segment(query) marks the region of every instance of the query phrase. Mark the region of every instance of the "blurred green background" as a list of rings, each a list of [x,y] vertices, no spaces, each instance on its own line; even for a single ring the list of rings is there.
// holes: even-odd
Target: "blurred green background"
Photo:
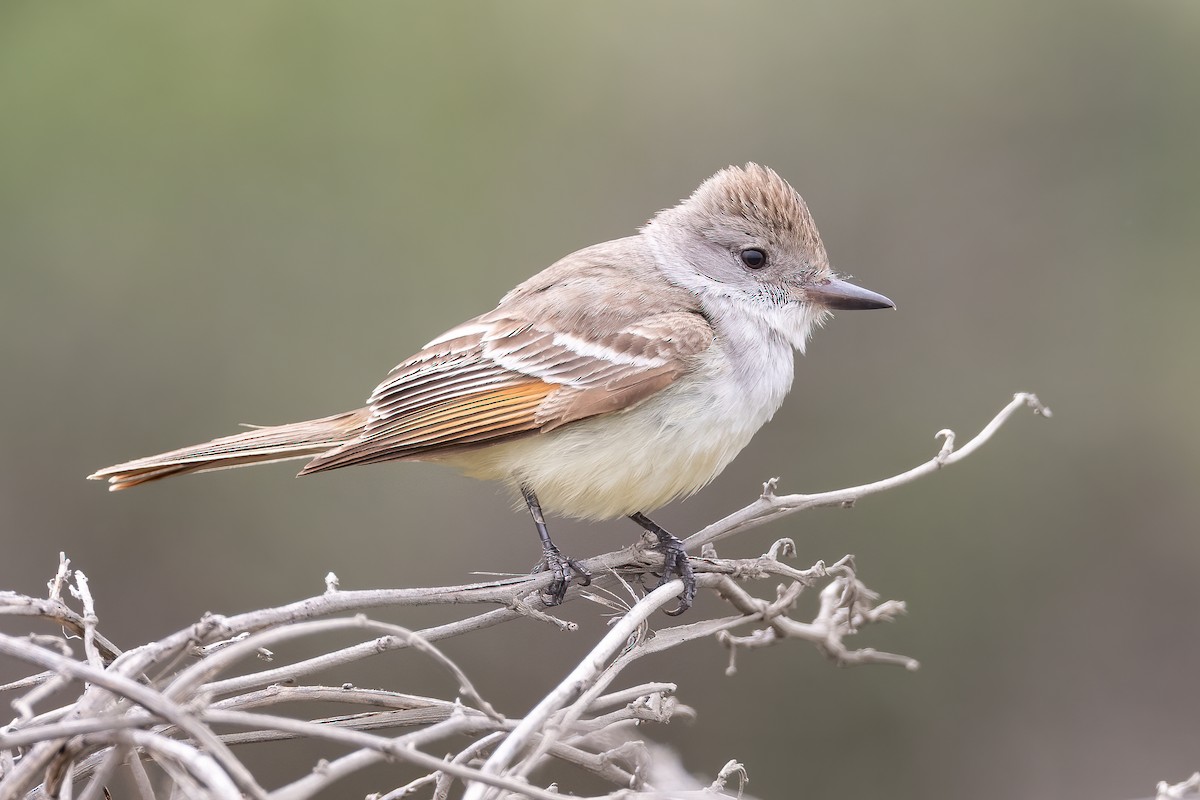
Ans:
[[[818,491],[884,477],[932,456],[939,427],[971,435],[1018,390],[1036,390],[1056,413],[1052,422],[1023,415],[962,466],[847,510],[795,516],[723,545],[723,555],[755,556],[781,535],[797,539],[801,565],[854,552],[868,586],[909,603],[910,616],[857,641],[920,658],[919,673],[881,667],[840,670],[800,644],[743,654],[737,676],[724,677],[725,653],[711,641],[645,662],[632,677],[676,680],[700,721],[641,732],[679,747],[689,768],[711,775],[730,757],[745,761],[759,797],[1133,798],[1199,768],[1200,380],[1197,255],[1200,251],[1200,5],[1189,1],[1038,3],[909,3],[66,3],[4,2],[0,17],[0,588],[41,594],[62,549],[90,576],[104,631],[127,647],[187,625],[205,611],[237,612],[318,593],[329,569],[349,588],[455,584],[476,570],[523,571],[536,557],[533,529],[497,489],[424,464],[353,469],[294,482],[292,464],[199,476],[112,496],[82,477],[97,467],[232,432],[237,422],[280,423],[357,407],[391,366],[450,325],[490,308],[506,289],[571,250],[628,233],[727,163],[770,164],[806,195],[836,267],[897,301],[899,313],[842,314],[816,336],[786,407],[711,488],[654,516],[683,535],[755,498],[762,479],[779,474],[782,491]],[[577,602],[564,609],[584,630],[571,636],[529,622],[450,647],[503,712],[519,715],[603,630],[599,610]],[[343,681],[453,692],[421,659],[389,656]],[[552,523],[562,547],[581,558],[632,541],[633,525]],[[391,786],[386,769],[344,786],[347,797]],[[307,765],[268,763],[268,784]]]

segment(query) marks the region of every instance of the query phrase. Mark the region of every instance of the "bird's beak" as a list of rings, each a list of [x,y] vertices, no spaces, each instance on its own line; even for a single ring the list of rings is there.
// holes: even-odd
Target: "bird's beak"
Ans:
[[[896,308],[895,303],[887,297],[837,278],[829,278],[822,281],[805,284],[804,290],[809,300],[832,310],[861,310],[885,308]]]

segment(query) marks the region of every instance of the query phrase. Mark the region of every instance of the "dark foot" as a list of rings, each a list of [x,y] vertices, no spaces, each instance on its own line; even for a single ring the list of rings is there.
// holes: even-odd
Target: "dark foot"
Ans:
[[[633,521],[647,531],[654,534],[658,539],[657,549],[664,554],[664,571],[655,589],[677,577],[682,580],[684,587],[679,599],[679,604],[676,609],[663,612],[670,616],[678,616],[690,608],[696,596],[697,588],[694,573],[682,541],[659,526],[640,512],[630,516]]]
[[[543,557],[532,572],[551,571],[554,577],[542,595],[542,601],[547,606],[556,606],[563,602],[567,589],[577,576],[582,586],[590,585],[592,577],[591,573],[578,562],[563,555],[553,544],[543,549]]]
[[[591,573],[575,560],[565,557],[551,541],[540,504],[532,489],[523,486],[521,490],[535,524],[543,549],[542,558],[532,572],[552,571],[554,578],[541,597],[546,606],[555,606],[562,603],[568,588],[575,577],[579,577],[581,585],[586,586],[591,584]]]

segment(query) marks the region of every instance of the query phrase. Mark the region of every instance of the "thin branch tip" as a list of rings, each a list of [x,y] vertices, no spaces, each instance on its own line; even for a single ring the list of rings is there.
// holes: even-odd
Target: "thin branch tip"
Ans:
[[[1157,783],[1155,800],[1193,800],[1200,797],[1200,772],[1195,772],[1189,779],[1173,785],[1164,780]]]
[[[797,548],[793,539],[785,537],[777,540],[772,544],[765,557],[778,562],[782,558],[789,558],[797,556]],[[823,570],[824,564],[819,561],[817,563]]]
[[[738,781],[737,798],[742,798],[746,784],[749,783],[748,771],[743,764],[735,759],[730,759],[721,769],[715,779],[706,790],[707,793],[714,793],[723,792],[730,777],[736,775]]]
[[[1048,418],[1053,416],[1051,409],[1042,402],[1035,393],[1028,392],[1019,392],[1014,395],[1014,400],[1018,400],[1022,402],[1033,410],[1035,414]]]
[[[762,491],[760,495],[760,499],[765,500],[770,500],[776,497],[776,490],[781,477],[776,476],[769,479],[763,483]]]
[[[939,439],[943,440],[943,444],[936,457],[936,461],[943,466],[954,451],[956,433],[951,429],[945,428],[938,431],[935,435],[935,439]]]

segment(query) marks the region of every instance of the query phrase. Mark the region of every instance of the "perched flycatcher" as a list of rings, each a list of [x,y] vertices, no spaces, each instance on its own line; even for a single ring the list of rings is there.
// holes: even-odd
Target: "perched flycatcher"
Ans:
[[[682,202],[655,215],[636,235],[598,244],[570,254],[507,293],[493,310],[450,329],[394,368],[360,409],[318,419],[252,430],[102,469],[88,477],[108,480],[113,491],[169,476],[300,458],[310,459],[299,475],[356,465],[398,460],[443,462],[477,478],[502,481],[525,498],[542,542],[542,567],[555,574],[545,602],[559,603],[576,575],[587,583],[588,573],[551,543],[542,510],[578,518],[605,519],[626,516],[657,537],[666,560],[662,581],[679,575],[686,586],[676,614],[691,605],[696,584],[681,542],[644,515],[713,481],[780,406],[793,381],[793,350],[803,351],[810,332],[834,310],[890,308],[892,300],[837,278],[803,198],[773,170],[749,164],[719,171]]]

